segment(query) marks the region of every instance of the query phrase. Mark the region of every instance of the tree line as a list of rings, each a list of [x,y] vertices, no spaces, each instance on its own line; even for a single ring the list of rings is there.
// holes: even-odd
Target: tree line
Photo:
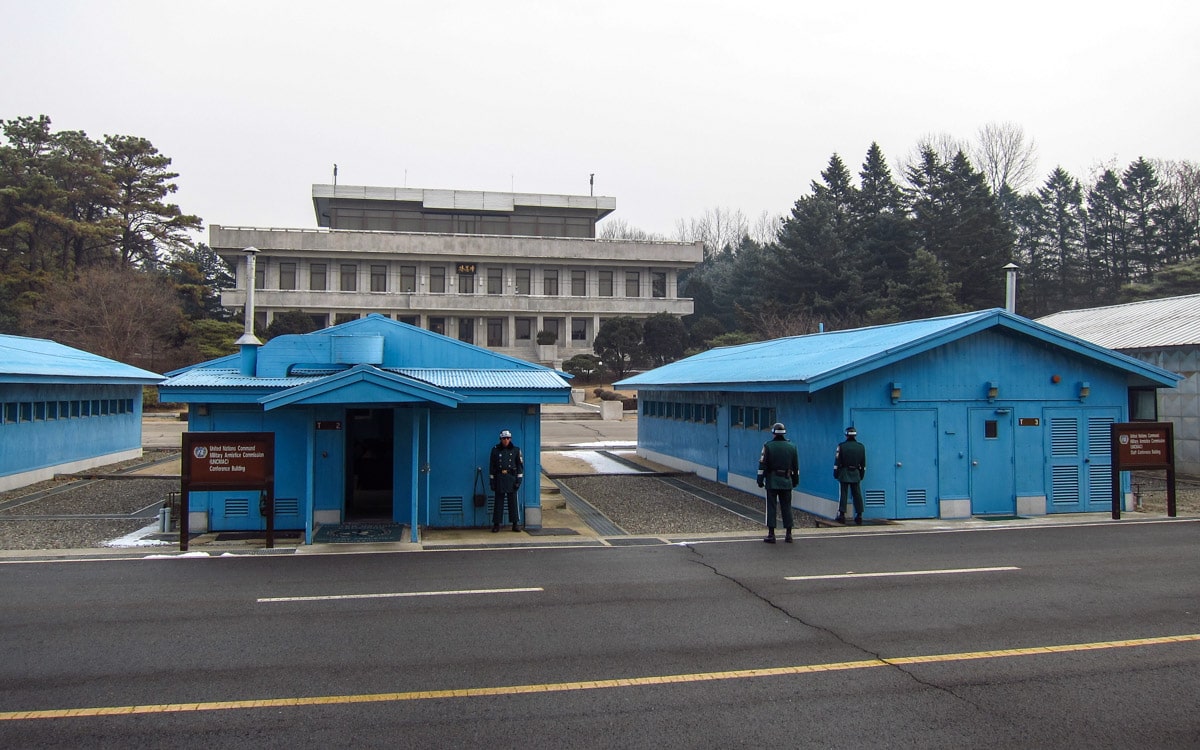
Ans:
[[[82,131],[53,131],[48,116],[15,118],[0,123],[0,332],[47,338],[159,372],[232,351],[228,345],[241,329],[219,305],[219,290],[234,283],[227,267],[210,249],[190,239],[202,226],[201,218],[185,213],[168,197],[177,190],[170,160],[143,137],[121,135],[92,139]]]
[[[680,295],[695,299],[695,312],[681,324],[667,315],[639,321],[617,317],[596,333],[595,358],[577,363],[583,372],[602,368],[620,377],[633,368],[653,366],[711,346],[1003,306],[1006,263],[1019,265],[1017,312],[1031,318],[1061,310],[1200,291],[1200,168],[1190,162],[1137,159],[1123,168],[1108,164],[1083,182],[1059,167],[1031,189],[1035,148],[1017,125],[986,125],[973,145],[945,137],[927,138],[899,163],[897,178],[878,144],[871,144],[855,176],[837,153],[785,216],[762,214],[751,222],[737,212],[716,209],[676,224],[676,239],[705,242],[704,260],[680,279]],[[219,292],[234,285],[230,270],[210,248],[191,239],[203,222],[168,200],[177,188],[170,160],[142,137],[117,135],[94,140],[81,131],[52,131],[50,119],[42,115],[0,122],[0,332],[48,338],[160,372],[231,352],[241,328],[220,305]],[[600,237],[658,238],[616,219],[600,226]],[[278,316],[267,337],[311,325],[306,315]]]
[[[1022,193],[1009,182],[1028,170],[1028,152],[1008,151],[1002,146],[977,150],[973,158],[986,166],[978,169],[966,148],[926,142],[902,168],[902,179],[895,178],[878,144],[870,145],[855,180],[839,155],[833,154],[819,177],[778,223],[773,237],[751,232],[743,219],[693,223],[678,233],[678,239],[705,241],[705,260],[681,281],[681,294],[695,299],[695,313],[687,319],[689,331],[716,343],[812,332],[819,328],[846,328],[1004,306],[1005,264],[1019,266],[1017,313],[1033,318],[1057,311],[1200,291],[1200,168],[1188,162],[1164,162],[1138,158],[1123,169],[1107,166],[1085,185],[1059,166],[1039,186]],[[714,225],[723,228],[719,240],[703,230]],[[731,239],[730,225],[744,229]]]

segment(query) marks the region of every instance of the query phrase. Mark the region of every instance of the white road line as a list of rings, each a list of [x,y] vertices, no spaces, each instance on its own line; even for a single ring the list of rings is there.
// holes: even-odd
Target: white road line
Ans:
[[[321,601],[390,598],[398,598],[484,594],[527,593],[545,591],[540,587],[530,587],[528,588],[514,588],[463,590],[382,593],[341,595],[280,597],[258,598],[257,603]]]
[[[988,572],[1016,571],[1021,568],[1013,566],[1003,566],[999,567],[966,568],[954,569],[902,571],[865,573],[854,573],[802,576],[793,576],[785,577],[785,580],[798,581],[882,577],[917,576]]]

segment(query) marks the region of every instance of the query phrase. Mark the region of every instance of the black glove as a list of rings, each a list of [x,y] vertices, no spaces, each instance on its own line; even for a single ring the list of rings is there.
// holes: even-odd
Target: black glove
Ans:
[[[840,478],[838,477],[839,471],[835,468],[833,472],[833,477],[836,479]]]
[[[865,468],[861,468],[863,469],[860,469],[860,479],[865,479]]]
[[[760,488],[766,487],[765,486],[764,478],[760,475],[757,479],[757,486]]]
[[[496,481],[492,478],[489,483],[490,487],[490,488],[494,493],[496,490]]]
[[[792,487],[793,489],[797,487],[798,485],[798,478],[793,478],[792,483]]]
[[[519,490],[521,484],[521,480],[516,480],[513,485],[513,490],[514,492],[518,490]]]

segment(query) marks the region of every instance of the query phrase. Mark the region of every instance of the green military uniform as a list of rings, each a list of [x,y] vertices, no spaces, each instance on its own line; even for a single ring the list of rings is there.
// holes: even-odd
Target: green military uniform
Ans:
[[[852,495],[855,512],[855,524],[861,524],[863,509],[863,499],[860,484],[865,476],[866,462],[866,450],[864,445],[856,440],[857,431],[851,427],[846,430],[847,439],[838,445],[835,455],[834,477],[840,482],[840,497],[837,521],[844,524],[848,495]]]
[[[766,488],[768,537],[764,541],[772,544],[775,540],[776,505],[779,506],[786,532],[785,542],[792,542],[793,516],[791,501],[791,490],[798,485],[798,453],[795,445],[786,439],[786,432],[783,424],[777,422],[773,427],[774,439],[764,444],[760,457],[757,476],[757,486]]]

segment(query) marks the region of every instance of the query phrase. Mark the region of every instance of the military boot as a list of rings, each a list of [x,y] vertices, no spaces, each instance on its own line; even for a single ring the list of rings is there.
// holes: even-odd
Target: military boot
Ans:
[[[768,536],[762,540],[766,543],[772,544],[776,543],[775,531],[773,528],[768,530]]]

